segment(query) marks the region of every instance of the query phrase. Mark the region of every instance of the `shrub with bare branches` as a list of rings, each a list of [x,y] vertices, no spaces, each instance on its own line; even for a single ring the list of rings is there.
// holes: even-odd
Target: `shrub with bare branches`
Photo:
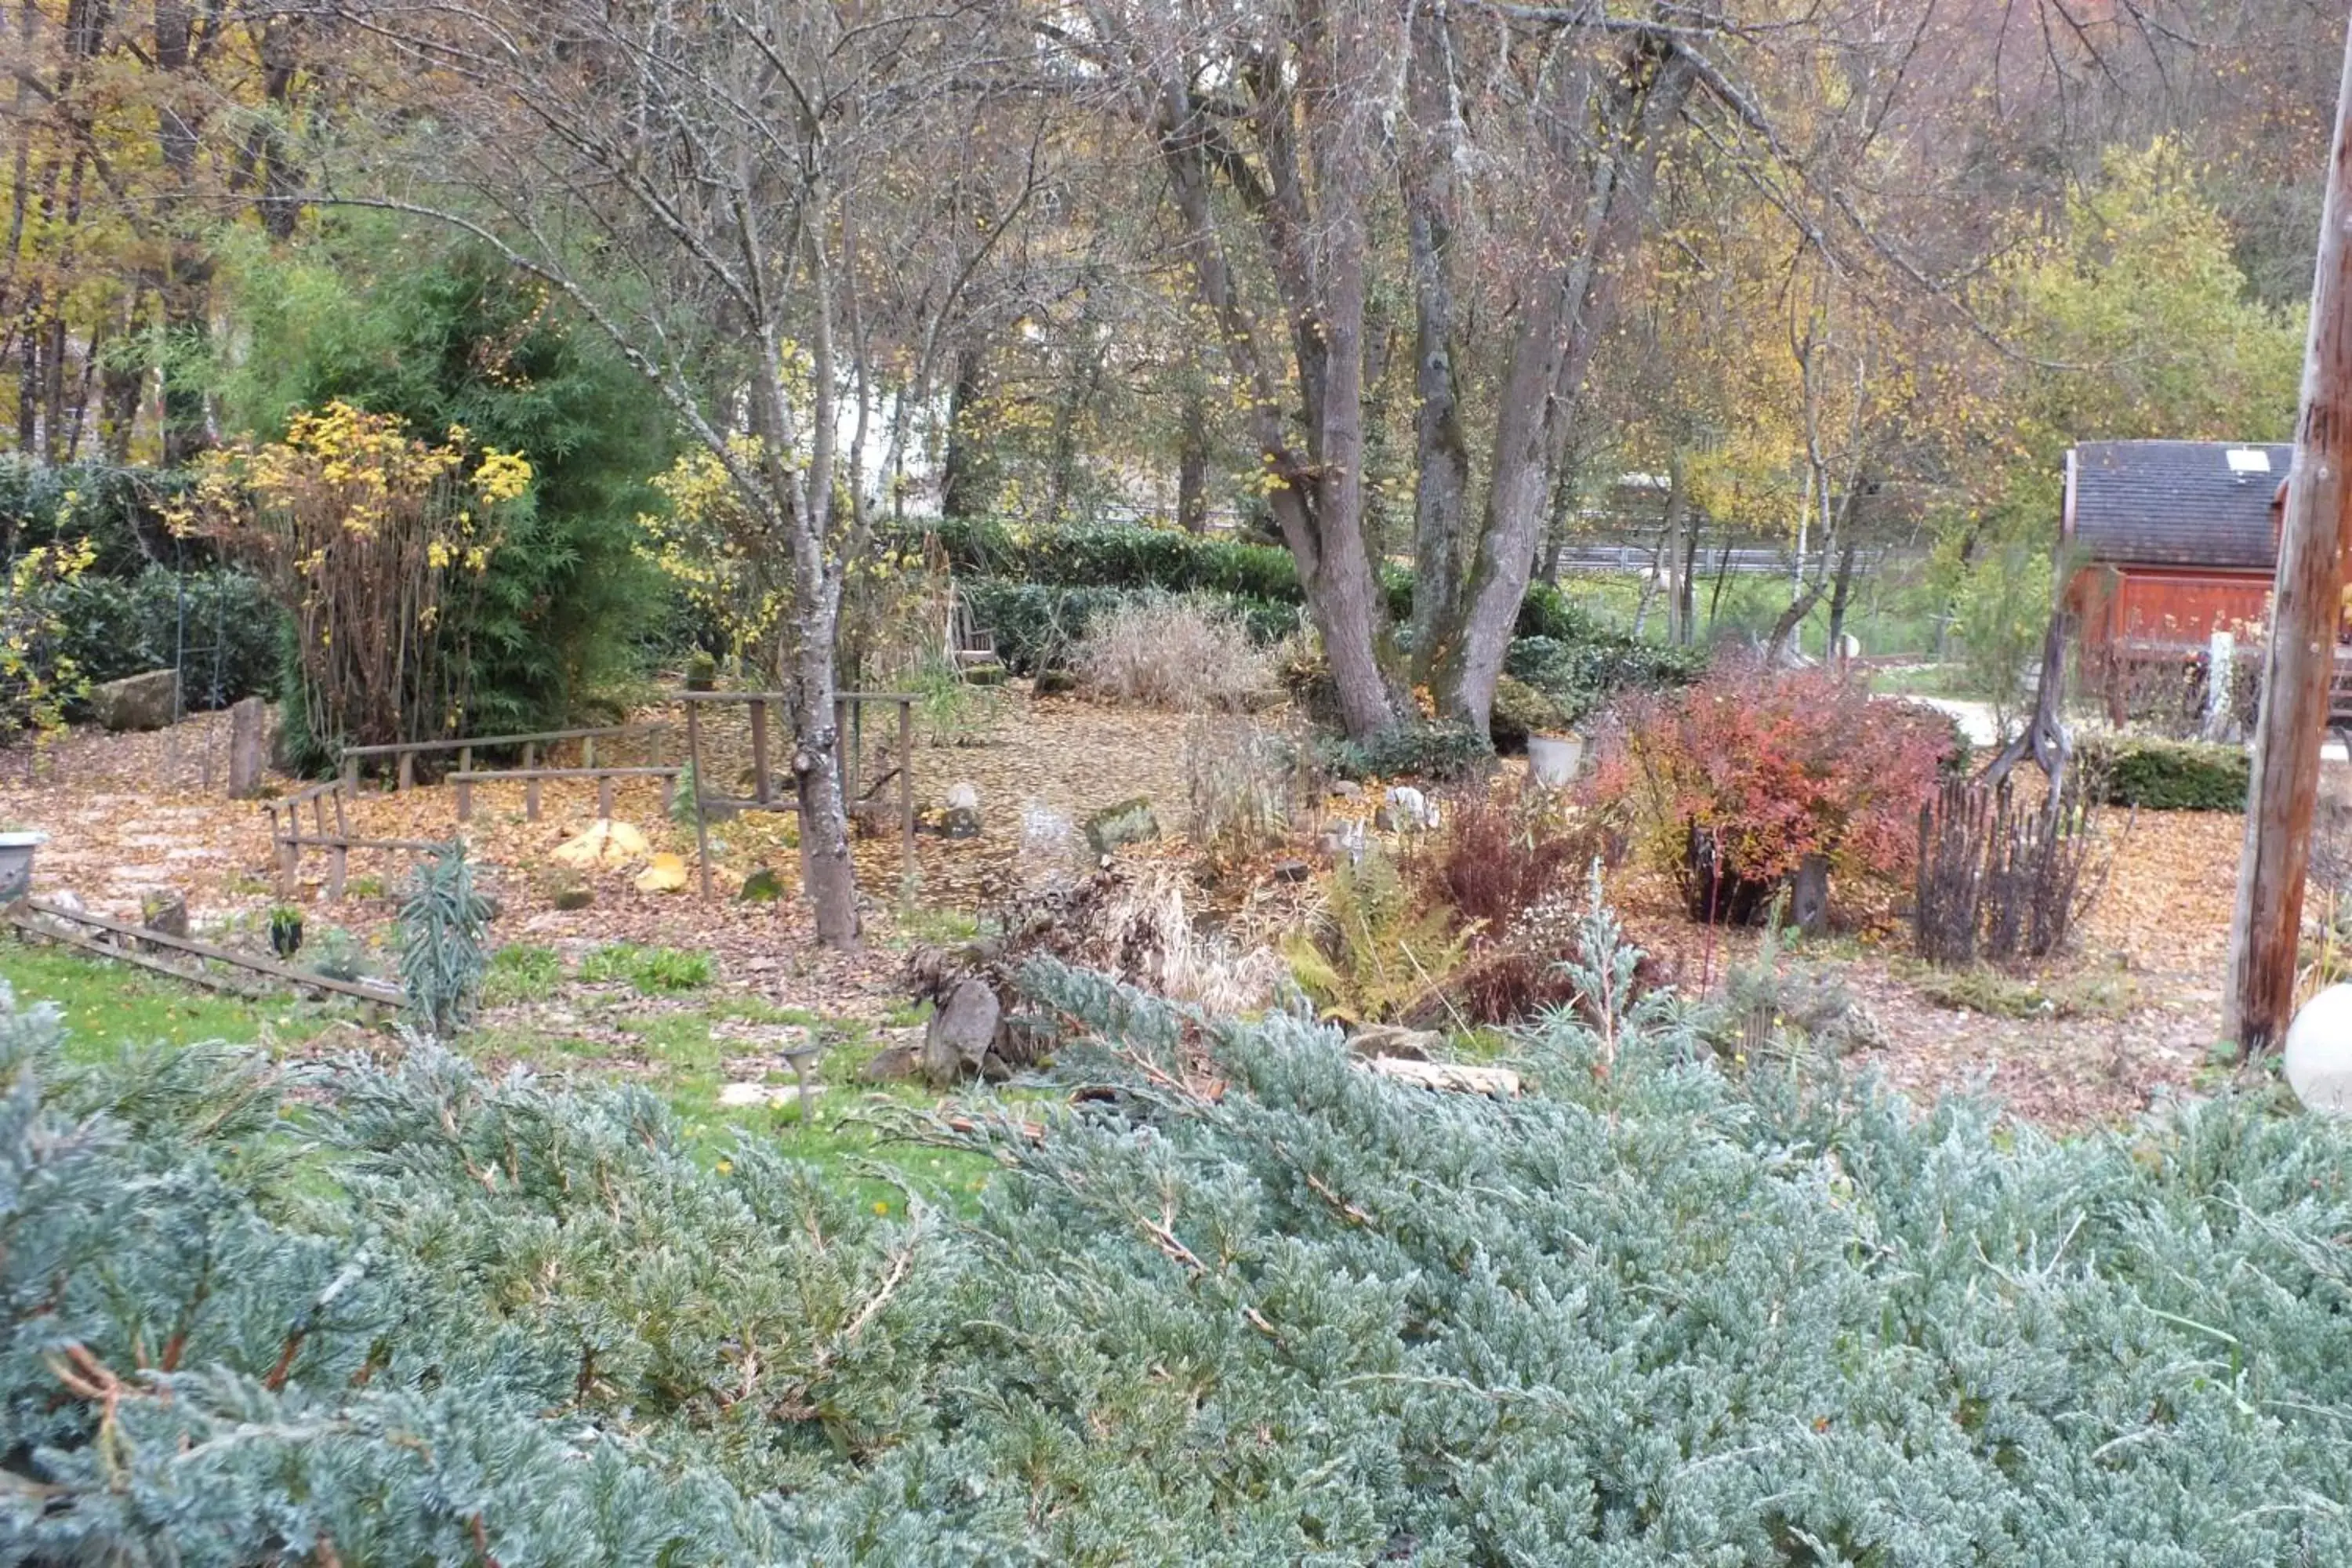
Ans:
[[[1588,869],[1605,848],[1601,829],[1591,817],[1576,816],[1549,792],[1523,785],[1509,789],[1469,789],[1454,795],[1422,869],[1422,886],[1433,899],[1452,908],[1475,935],[1457,985],[1467,1015],[1477,1022],[1507,1023],[1574,1000],[1574,986],[1558,963],[1567,952]]]
[[[1184,752],[1192,842],[1213,867],[1226,867],[1282,843],[1305,805],[1315,798],[1317,783],[1313,750],[1289,735],[1239,719],[1202,715],[1189,727]]]

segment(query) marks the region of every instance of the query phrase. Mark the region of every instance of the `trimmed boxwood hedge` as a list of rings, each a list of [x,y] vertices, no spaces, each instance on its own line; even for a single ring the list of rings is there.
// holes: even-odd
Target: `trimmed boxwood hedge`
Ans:
[[[2250,785],[2250,759],[2244,749],[2231,745],[2124,736],[2095,736],[2085,739],[2081,747],[2082,762],[2105,781],[2105,797],[2109,804],[2144,807],[2147,809],[2243,812]]]
[[[1160,590],[1035,583],[1000,579],[979,579],[961,584],[959,589],[978,624],[992,632],[1001,662],[1013,674],[1027,675],[1066,667],[1074,648],[1096,622],[1121,605],[1170,595]],[[1298,627],[1301,612],[1297,606],[1215,592],[1193,592],[1177,595],[1240,620],[1254,641],[1268,646]]]

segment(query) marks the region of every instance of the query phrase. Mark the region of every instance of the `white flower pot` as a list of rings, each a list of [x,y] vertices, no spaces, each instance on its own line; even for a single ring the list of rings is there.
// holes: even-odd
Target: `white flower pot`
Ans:
[[[28,895],[35,848],[46,839],[46,834],[37,831],[0,832],[0,904],[14,903]]]
[[[1580,768],[1586,745],[1582,736],[1532,734],[1526,741],[1530,771],[1538,782],[1547,788],[1563,788],[1572,782]]]

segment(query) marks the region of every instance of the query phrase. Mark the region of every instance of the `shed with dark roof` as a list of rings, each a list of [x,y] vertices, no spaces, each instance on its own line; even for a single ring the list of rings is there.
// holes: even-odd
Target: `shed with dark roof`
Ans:
[[[2081,443],[2067,455],[2061,557],[2074,567],[2066,595],[2078,616],[2086,652],[2125,654],[2202,647],[2216,630],[2257,636],[2266,621],[2278,541],[2278,502],[2294,458],[2292,446],[2217,442],[2137,440]]]

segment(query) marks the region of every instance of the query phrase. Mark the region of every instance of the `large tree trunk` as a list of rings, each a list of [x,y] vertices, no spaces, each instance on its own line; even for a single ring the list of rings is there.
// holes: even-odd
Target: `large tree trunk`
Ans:
[[[974,343],[959,349],[950,396],[948,425],[942,469],[941,511],[949,518],[979,518],[992,510],[995,498],[994,465],[984,444],[977,438],[973,428],[979,406],[986,394],[986,369],[982,351]]]
[[[208,443],[200,382],[189,367],[201,360],[209,338],[209,308],[214,263],[202,237],[194,197],[195,163],[203,121],[195,106],[204,100],[177,80],[192,71],[196,16],[185,0],[157,0],[153,28],[155,66],[167,85],[158,110],[156,139],[161,160],[168,176],[157,215],[165,235],[165,254],[157,286],[165,360],[163,368],[163,461],[167,468],[184,464]]]
[[[1694,69],[1678,53],[1658,62],[1644,45],[1624,58],[1604,115],[1610,136],[1595,158],[1576,229],[1582,243],[1556,273],[1539,282],[1535,299],[1523,304],[1500,395],[1486,513],[1468,595],[1464,626],[1444,672],[1442,700],[1449,714],[1485,734],[1494,693],[1529,578],[1535,536],[1542,528],[1550,484],[1566,455],[1572,405],[1599,342],[1613,316],[1619,270],[1633,248],[1666,131],[1685,104],[1696,80]]]
[[[1461,416],[1459,379],[1454,355],[1456,327],[1452,284],[1452,209],[1455,118],[1449,99],[1447,21],[1439,7],[1416,5],[1411,24],[1408,98],[1413,122],[1427,131],[1432,144],[1404,163],[1409,256],[1415,305],[1414,371],[1416,480],[1412,657],[1415,679],[1424,681],[1442,663],[1460,614],[1462,526],[1468,470],[1468,439]]]
[[[1186,392],[1182,410],[1179,457],[1176,516],[1179,526],[1192,534],[1203,534],[1208,528],[1207,483],[1211,463],[1207,399],[1204,388],[1195,385]]]
[[[1211,143],[1222,134],[1178,77],[1155,80],[1153,110],[1172,204],[1182,221],[1198,296],[1217,319],[1226,353],[1247,393],[1251,434],[1273,483],[1267,502],[1297,569],[1308,610],[1322,637],[1347,732],[1360,740],[1393,727],[1398,711],[1380,655],[1386,626],[1385,603],[1363,534],[1362,346],[1365,232],[1344,172],[1322,167],[1324,207],[1309,213],[1291,91],[1279,67],[1270,65],[1249,83],[1259,100],[1252,122],[1274,175],[1252,195],[1257,222],[1289,319],[1294,379],[1276,374],[1269,336],[1241,296],[1210,201]],[[1294,443],[1289,408],[1299,408],[1308,437],[1304,453]],[[1300,94],[1328,89],[1303,76],[1295,86]]]
[[[814,911],[819,942],[829,948],[848,950],[857,945],[861,926],[839,764],[841,741],[835,718],[836,686],[831,626],[805,628],[794,661],[796,744],[793,763],[807,879],[806,895]]]

